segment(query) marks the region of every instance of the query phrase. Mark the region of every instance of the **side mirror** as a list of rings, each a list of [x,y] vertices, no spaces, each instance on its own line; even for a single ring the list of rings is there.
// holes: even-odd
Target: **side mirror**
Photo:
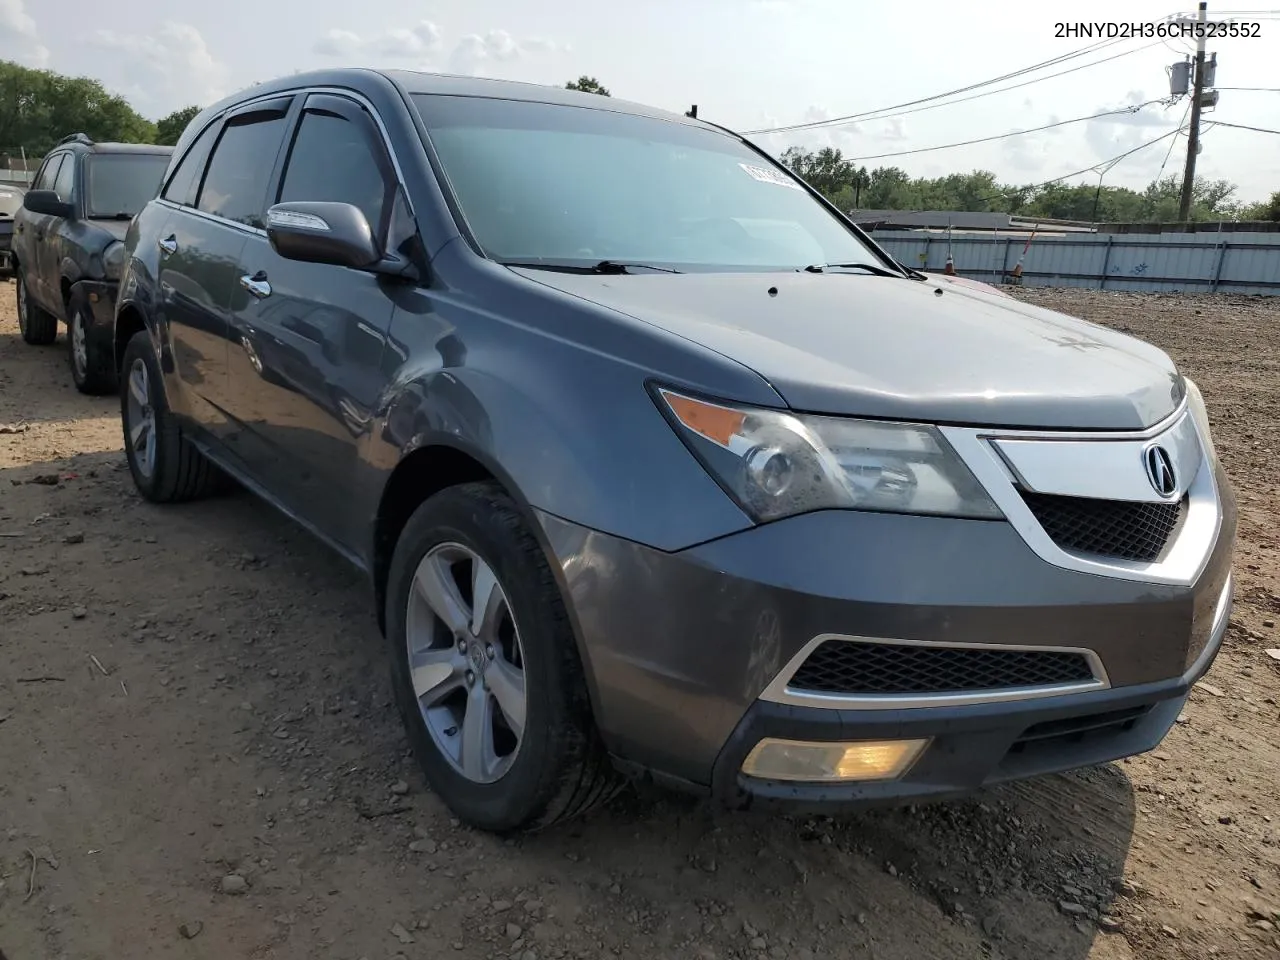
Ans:
[[[364,213],[354,205],[335,202],[290,202],[273,205],[267,212],[266,229],[271,244],[280,256],[297,261],[337,265],[360,269],[371,269],[381,261],[382,255]]]
[[[63,218],[72,218],[74,214],[74,206],[61,200],[56,192],[51,190],[31,190],[25,194],[23,201],[23,207],[33,213]]]

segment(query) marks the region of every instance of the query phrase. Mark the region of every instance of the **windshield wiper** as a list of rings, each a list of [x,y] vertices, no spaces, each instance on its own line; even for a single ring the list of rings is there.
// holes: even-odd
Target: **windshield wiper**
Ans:
[[[118,212],[111,214],[91,214],[89,219],[101,220],[124,221],[129,221],[133,219],[134,214],[125,212]]]
[[[629,274],[637,270],[645,270],[674,274],[682,272],[675,269],[647,264],[604,260],[594,264],[567,263],[562,261],[546,260],[548,261],[499,261],[503,266],[527,269],[538,269],[571,273],[594,274]]]
[[[903,275],[874,264],[861,262],[850,262],[848,263],[836,263],[814,264],[803,267],[803,271],[813,273],[822,273],[832,269],[859,269],[880,276],[901,278]]]
[[[611,260],[602,260],[591,268],[592,272],[611,274],[628,274],[637,269],[666,273],[677,274],[682,271],[670,268],[641,263],[630,263]]]

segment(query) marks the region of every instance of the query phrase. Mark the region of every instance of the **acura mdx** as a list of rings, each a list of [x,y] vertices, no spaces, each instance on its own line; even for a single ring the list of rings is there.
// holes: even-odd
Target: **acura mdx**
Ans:
[[[903,268],[807,184],[737,134],[703,120],[561,88],[416,73],[334,70],[263,83],[203,111],[181,136],[158,195],[130,225],[114,333],[127,461],[140,494],[159,503],[208,495],[230,477],[276,506],[352,562],[370,583],[403,717],[429,786],[467,822],[498,831],[545,825],[607,798],[628,775],[703,792],[729,804],[841,805],[930,799],[1151,750],[1217,654],[1229,617],[1236,501],[1212,445],[1203,396],[1161,350],[1110,329]]]

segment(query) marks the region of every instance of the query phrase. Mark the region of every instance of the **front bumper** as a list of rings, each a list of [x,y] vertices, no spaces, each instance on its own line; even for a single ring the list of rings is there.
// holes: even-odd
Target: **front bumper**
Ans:
[[[1191,685],[1208,670],[1217,654],[1228,624],[1230,582],[1225,585],[1221,619],[1196,662],[1184,675],[1171,680],[1051,699],[960,707],[875,712],[813,709],[761,701],[752,706],[734,731],[714,766],[712,792],[729,806],[785,805],[790,808],[873,805],[938,799],[964,794],[992,784],[1103,763],[1151,750],[1163,739],[1183,708]],[[741,774],[742,762],[763,736],[806,741],[860,741],[928,738],[929,746],[901,778],[883,782],[820,784],[758,779]]]
[[[1230,567],[1236,522],[1235,495],[1219,467],[1215,472],[1223,516],[1216,540],[1195,582],[1187,585],[1104,577],[1045,563],[1008,523],[839,511],[817,513],[776,521],[671,555],[539,513],[583,655],[599,727],[609,749],[629,766],[740,804],[754,798],[820,802],[894,800],[965,792],[984,784],[1091,764],[1150,749],[1168,731],[1193,680],[1209,668],[1225,630],[1230,606]],[[801,648],[821,634],[908,639],[933,643],[1088,648],[1105,667],[1108,689],[1044,699],[897,710],[844,710],[771,702],[760,697]],[[932,737],[932,744],[905,776],[891,783],[831,786],[749,780],[738,773],[744,757],[762,736],[824,741]],[[1045,738],[1019,745],[1019,739],[1046,731],[1037,725],[1130,710],[1122,725],[1092,736]]]

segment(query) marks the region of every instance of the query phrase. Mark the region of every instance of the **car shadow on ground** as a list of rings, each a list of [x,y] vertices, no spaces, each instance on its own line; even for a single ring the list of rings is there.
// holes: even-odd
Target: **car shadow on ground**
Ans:
[[[83,605],[126,650],[117,654],[138,697],[191,656],[238,667],[238,687],[227,677],[151,719],[111,777],[146,784],[141,759],[171,749],[169,731],[179,724],[195,738],[184,757],[236,752],[287,795],[355,763],[372,772],[359,780],[341,780],[324,812],[297,821],[296,846],[301,859],[343,837],[361,838],[362,884],[392,907],[412,893],[396,878],[416,834],[460,833],[459,846],[483,860],[456,870],[494,903],[508,891],[555,885],[559,916],[615,917],[632,933],[638,956],[709,956],[697,944],[728,944],[737,956],[927,958],[986,956],[1070,960],[1113,956],[1103,926],[1121,896],[1141,895],[1119,883],[1132,838],[1135,796],[1120,764],[989,789],[969,799],[835,817],[724,813],[695,798],[637,786],[584,820],[506,842],[453,825],[414,768],[391,698],[383,650],[362,575],[275,511],[244,491],[189,505],[158,507],[138,499],[119,451],[0,469],[0,561],[0,623],[19,625],[37,623],[49,611]],[[307,745],[302,753],[270,726],[228,729],[217,718],[235,714],[241,700],[258,712],[290,717],[289,737]],[[61,672],[59,637],[31,634],[43,649],[10,652],[29,672]],[[368,783],[410,782],[410,795],[386,817],[372,818]],[[48,692],[0,683],[0,691],[41,722]],[[92,726],[73,701],[60,703],[64,722]],[[180,613],[190,601],[199,616]],[[340,716],[327,707],[349,704]]]

